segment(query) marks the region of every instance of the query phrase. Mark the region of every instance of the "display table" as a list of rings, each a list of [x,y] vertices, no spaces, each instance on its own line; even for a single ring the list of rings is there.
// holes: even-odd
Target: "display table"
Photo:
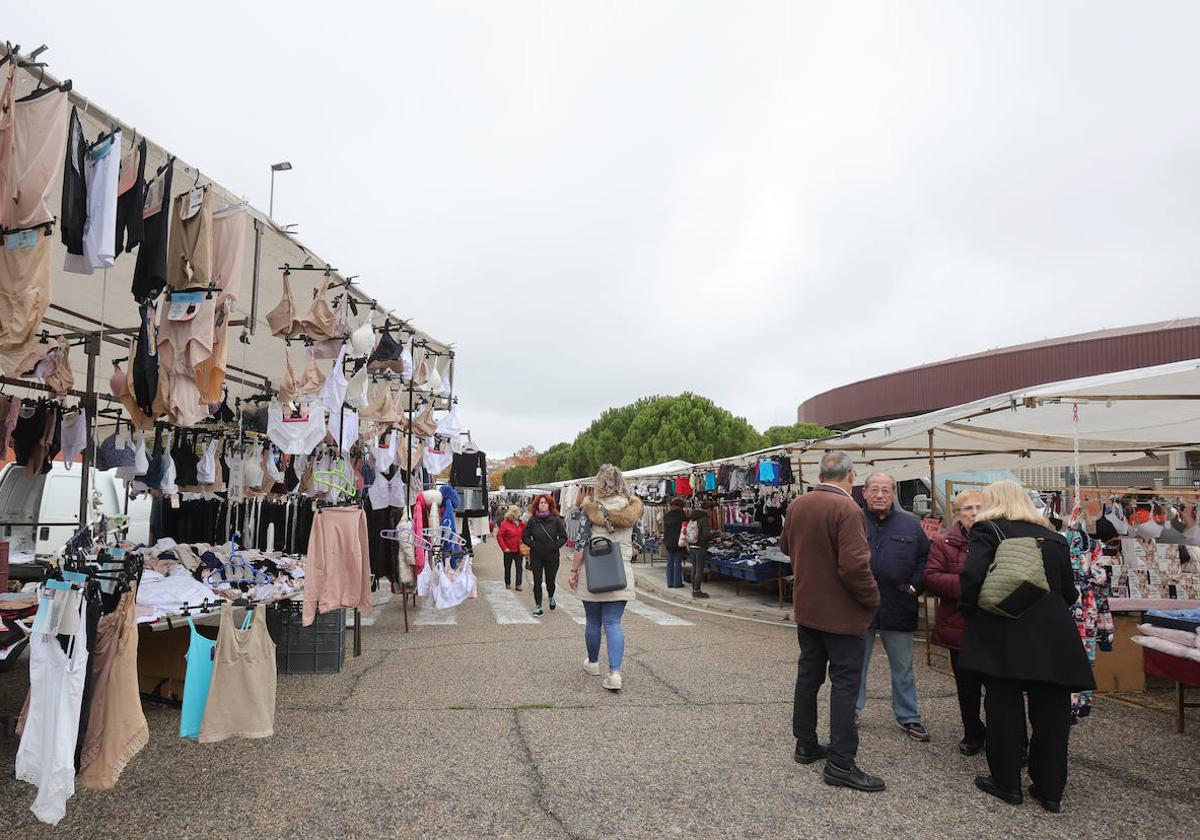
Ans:
[[[1176,731],[1182,734],[1185,730],[1185,708],[1200,708],[1200,702],[1186,702],[1185,693],[1186,687],[1200,688],[1200,663],[1167,654],[1147,647],[1144,651],[1144,663],[1145,673],[1160,677],[1174,682],[1176,691]]]
[[[735,594],[740,595],[740,583],[744,581],[759,583],[776,580],[778,585],[778,603],[782,608],[784,597],[784,584],[791,571],[791,561],[784,555],[766,557],[760,562],[753,564],[742,563],[734,559],[713,557],[710,553],[705,561],[705,570],[731,577],[735,580]]]

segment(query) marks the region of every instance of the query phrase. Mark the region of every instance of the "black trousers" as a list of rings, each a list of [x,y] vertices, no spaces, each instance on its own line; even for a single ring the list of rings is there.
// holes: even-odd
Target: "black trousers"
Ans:
[[[707,554],[707,550],[693,547],[688,550],[692,568],[691,576],[693,593],[701,591],[704,570]]]
[[[1021,789],[1021,762],[1025,741],[1025,696],[1028,695],[1028,716],[1032,734],[1029,740],[1029,776],[1041,796],[1051,800],[1060,800],[1066,783],[1068,746],[1071,723],[1070,690],[1065,687],[1046,683],[1010,680],[985,676],[986,745],[989,768],[993,779],[999,784],[1010,789]]]
[[[956,686],[956,690],[964,732],[964,741],[973,744],[981,744],[985,743],[986,731],[981,715],[981,706],[983,690],[983,676],[975,672],[960,669],[958,663],[958,651],[950,651],[950,659]]]
[[[848,767],[855,759],[859,742],[857,725],[855,721],[855,707],[860,685],[865,647],[864,637],[829,633],[797,625],[797,632],[800,649],[793,710],[793,733],[798,743],[809,746],[817,744],[817,696],[827,672],[831,683],[830,714],[830,758],[838,765]]]
[[[542,585],[544,576],[546,591],[549,597],[553,598],[556,591],[556,578],[561,558],[556,554],[551,557],[545,557],[531,556],[531,568],[533,576],[533,591],[536,606],[540,608],[542,604]]]
[[[514,564],[516,569],[516,584],[519,588],[522,582],[523,570],[523,556],[518,552],[513,552],[503,551],[504,581],[506,586],[510,585],[511,581],[512,569]]]

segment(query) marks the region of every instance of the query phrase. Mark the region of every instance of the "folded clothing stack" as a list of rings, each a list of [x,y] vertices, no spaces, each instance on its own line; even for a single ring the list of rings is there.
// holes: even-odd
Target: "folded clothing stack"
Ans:
[[[1200,663],[1200,609],[1166,611],[1152,610],[1146,613],[1146,622],[1137,627],[1141,634],[1131,638],[1134,642],[1144,647],[1150,648],[1175,657],[1187,659]]]

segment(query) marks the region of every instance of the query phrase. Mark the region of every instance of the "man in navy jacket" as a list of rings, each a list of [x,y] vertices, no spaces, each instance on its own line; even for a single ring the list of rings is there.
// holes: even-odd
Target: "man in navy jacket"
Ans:
[[[893,709],[898,723],[913,739],[924,742],[931,740],[918,710],[916,681],[913,665],[913,643],[918,621],[918,599],[923,589],[923,579],[930,543],[917,518],[895,506],[895,480],[885,473],[874,473],[867,477],[864,487],[866,529],[871,551],[871,568],[878,585],[881,600],[879,609],[866,634],[862,677],[856,711],[861,713],[866,701],[867,676],[876,634],[882,639],[890,667]]]

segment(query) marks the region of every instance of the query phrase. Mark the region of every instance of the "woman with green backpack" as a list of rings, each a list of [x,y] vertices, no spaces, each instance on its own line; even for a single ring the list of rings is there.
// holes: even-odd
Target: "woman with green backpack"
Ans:
[[[1013,805],[1022,803],[1021,769],[1025,730],[1026,695],[1032,734],[1029,741],[1029,793],[1046,811],[1059,812],[1067,775],[1067,756],[1071,717],[1071,692],[1095,689],[1095,681],[1070,610],[1078,598],[1067,543],[1036,510],[1024,490],[1014,481],[1001,481],[984,488],[982,509],[970,531],[967,559],[962,568],[958,606],[966,624],[959,664],[983,676],[985,688],[986,746],[990,775],[975,777],[976,787]]]

